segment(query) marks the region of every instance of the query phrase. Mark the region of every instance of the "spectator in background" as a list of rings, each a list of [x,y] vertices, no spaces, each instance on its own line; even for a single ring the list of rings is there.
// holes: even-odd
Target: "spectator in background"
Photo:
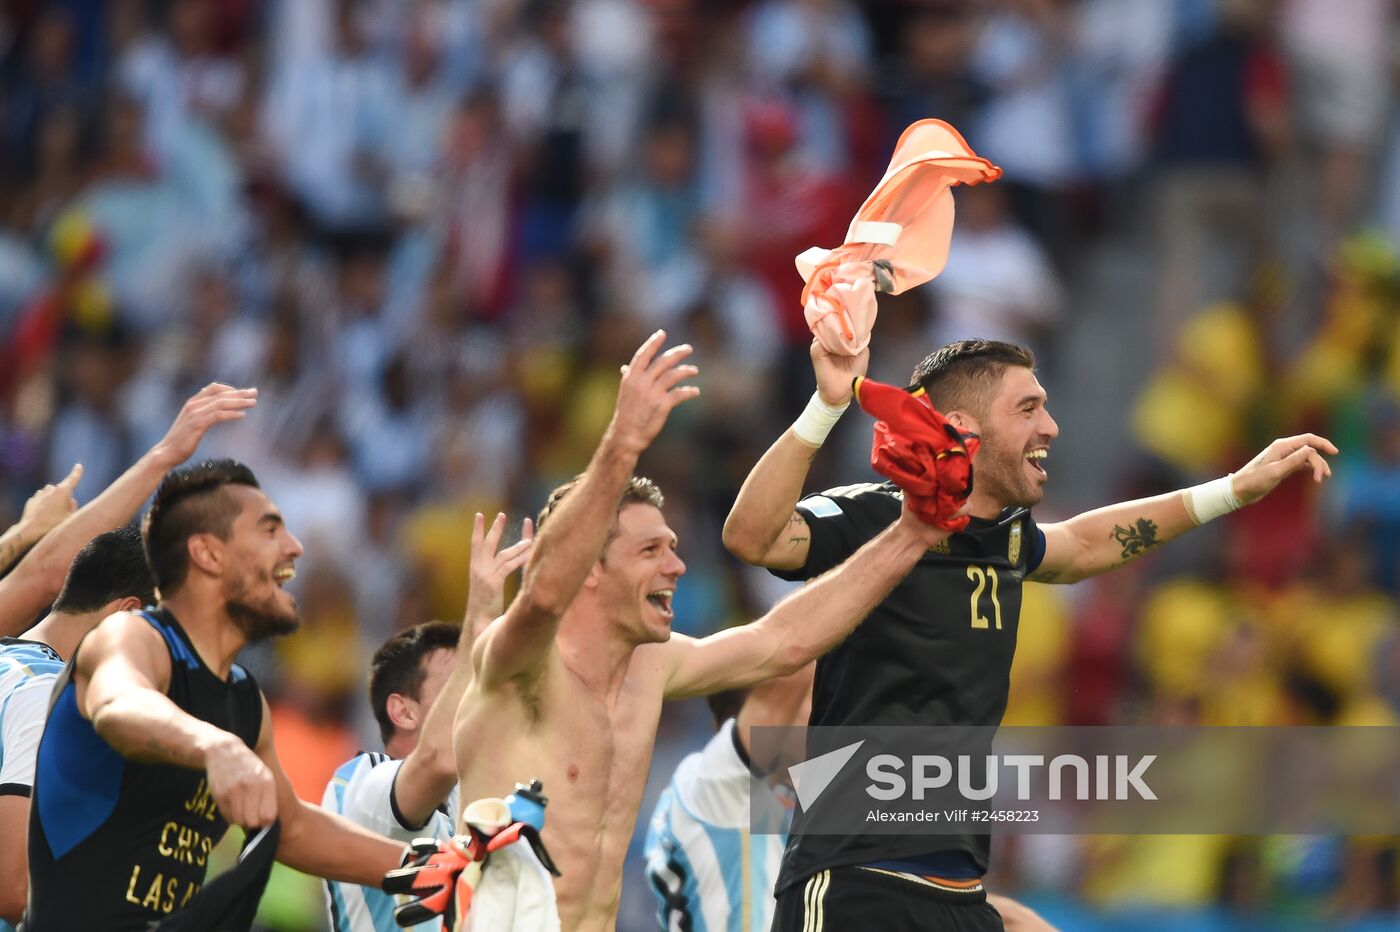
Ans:
[[[853,169],[853,151],[849,120],[854,117],[856,99],[869,84],[873,63],[873,50],[869,27],[857,8],[844,0],[765,0],[754,8],[747,27],[747,59],[758,89],[787,99],[793,108],[797,151],[804,166],[812,172],[838,174]]]
[[[945,270],[928,287],[936,299],[937,315],[924,342],[939,346],[958,340],[974,338],[1001,340],[1039,348],[1060,316],[1061,288],[1057,275],[1037,241],[1013,219],[1005,190],[997,185],[961,186],[957,192],[958,213]]]
[[[135,344],[126,330],[113,322],[95,329],[71,327],[60,351],[60,403],[50,426],[49,473],[56,474],[72,463],[83,463],[88,480],[87,493],[79,497],[80,504],[97,490],[106,488],[139,453],[128,416],[121,404],[121,391],[132,371],[131,354]]]
[[[229,116],[241,99],[246,78],[241,63],[221,53],[217,46],[217,8],[213,0],[173,0],[163,12],[163,32],[144,35],[128,48],[117,65],[117,81],[125,91],[142,102],[149,118],[147,128],[148,140],[154,151],[163,152],[176,144],[188,121],[219,121]]]
[[[1121,210],[1134,199],[1123,197],[1123,186],[1134,183],[1149,150],[1148,113],[1172,48],[1173,28],[1182,15],[1180,3],[1163,3],[1156,0],[1082,0],[1065,9],[1070,22],[1073,55],[1068,63],[1071,111],[1077,154],[1084,181],[1098,197],[1087,206],[1094,210],[1095,232],[1102,232],[1109,224],[1122,223],[1124,218],[1106,216],[1109,211]]]
[[[76,67],[75,24],[72,13],[60,6],[49,6],[34,24],[27,48],[20,61],[7,62],[5,104],[0,120],[0,130],[3,134],[3,162],[15,178],[32,178],[44,165],[40,142],[42,128],[54,114],[67,110],[83,110],[90,99]]]
[[[1271,165],[1285,142],[1288,122],[1285,75],[1281,58],[1269,38],[1269,6],[1246,0],[1222,0],[1218,29],[1203,41],[1178,53],[1169,65],[1155,110],[1156,230],[1161,254],[1154,339],[1164,347],[1190,311],[1206,302],[1241,293],[1248,274],[1262,255],[1265,237],[1265,183]]]
[[[693,248],[693,235],[700,209],[692,155],[695,144],[694,132],[684,120],[664,119],[650,126],[643,147],[639,174],[626,177],[595,204],[591,223],[594,252],[605,273],[605,286],[612,295],[643,294],[648,297],[639,308],[647,326],[671,327],[685,310],[697,300],[704,283],[704,269]]]
[[[1340,500],[1342,527],[1349,529],[1349,534],[1366,542],[1366,551],[1372,564],[1369,573],[1371,580],[1393,596],[1400,595],[1400,404],[1393,395],[1384,395],[1372,401],[1368,422],[1371,430],[1368,448],[1342,471],[1337,494]]]
[[[979,18],[972,10],[956,1],[914,6],[900,30],[898,57],[891,67],[880,70],[880,95],[885,103],[889,118],[885,150],[892,151],[902,130],[917,120],[932,117],[944,120],[958,128],[971,128],[975,114],[987,99],[990,90],[978,80],[971,67],[971,53],[978,34]]]
[[[522,253],[526,259],[565,254],[574,246],[576,213],[584,197],[587,181],[586,140],[589,129],[588,89],[570,29],[568,0],[532,0],[521,13],[524,36],[504,53],[500,77],[502,111],[506,127],[522,162],[526,199],[522,221]]]
[[[1079,177],[1080,170],[1071,120],[1068,75],[1069,26],[1066,0],[1008,0],[1000,5],[980,33],[972,58],[975,79],[991,89],[989,99],[967,134],[980,155],[1001,166],[1006,173],[1000,184],[1011,192],[1016,213],[1064,268],[1075,231],[1068,210],[1066,193]]]
[[[304,200],[316,222],[334,230],[351,230],[374,226],[383,221],[384,146],[390,114],[396,105],[391,95],[393,76],[369,48],[360,0],[334,0],[334,43],[324,57],[297,57],[286,61],[272,79],[265,102],[264,130],[280,159],[282,178]]]
[[[422,480],[430,462],[435,423],[434,414],[413,377],[411,359],[399,350],[389,358],[376,382],[341,410],[341,427],[350,444],[357,479],[366,489],[409,491]]]
[[[503,127],[499,100],[491,90],[480,89],[463,98],[447,118],[434,186],[435,200],[431,214],[433,225],[443,233],[447,283],[475,317],[493,321],[501,315],[514,291],[513,240],[518,228],[518,198],[515,163]]]
[[[1378,147],[1384,132],[1390,96],[1390,63],[1394,5],[1388,0],[1353,0],[1341,7],[1323,0],[1285,0],[1280,21],[1283,47],[1288,57],[1298,129],[1309,164],[1317,164],[1316,219],[1310,246],[1318,257],[1326,257],[1342,237],[1351,232],[1360,214]]]

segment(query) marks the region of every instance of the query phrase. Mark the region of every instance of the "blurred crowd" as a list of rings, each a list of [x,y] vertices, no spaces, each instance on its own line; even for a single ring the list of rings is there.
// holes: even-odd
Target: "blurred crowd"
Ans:
[[[835,246],[910,121],[939,116],[1007,173],[998,184],[961,189],[948,269],[927,287],[882,302],[870,375],[899,384],[935,345],[971,335],[1017,340],[1036,349],[1052,396],[1076,377],[1062,365],[1105,243],[1124,243],[1151,268],[1128,308],[1144,366],[1135,382],[1114,386],[1136,444],[1112,452],[1114,487],[1083,489],[1055,469],[1042,521],[1084,505],[1179,487],[1236,468],[1272,437],[1306,429],[1329,435],[1344,451],[1324,492],[1302,481],[1134,567],[1067,590],[1028,586],[1008,723],[1396,724],[1400,709],[1400,152],[1395,133],[1396,24],[1391,0],[220,0],[11,0],[0,13],[0,513],[12,519],[30,491],[84,463],[79,501],[91,499],[161,435],[185,398],[212,379],[261,389],[255,415],[211,434],[201,451],[249,463],[308,548],[296,582],[304,629],[249,659],[274,704],[281,755],[302,795],[318,800],[330,769],[373,739],[363,688],[369,653],[395,629],[431,618],[461,618],[472,514],[505,510],[517,521],[584,465],[610,414],[618,363],[657,325],[696,346],[703,398],[679,412],[643,465],[661,485],[690,570],[676,593],[677,629],[700,635],[761,614],[784,587],[723,553],[718,529],[748,468],[799,410],[812,385],[794,256],[811,245]],[[1242,914],[1334,923],[1397,908],[1400,867],[1396,839],[1026,838],[999,844],[999,885],[1076,929],[1133,918],[1227,928]],[[868,424],[851,414],[817,462],[816,486],[868,478]],[[652,783],[706,734],[704,713],[682,707],[663,726]],[[269,900],[273,928],[317,928],[315,885]],[[621,929],[650,928],[651,904],[638,867],[629,874]]]

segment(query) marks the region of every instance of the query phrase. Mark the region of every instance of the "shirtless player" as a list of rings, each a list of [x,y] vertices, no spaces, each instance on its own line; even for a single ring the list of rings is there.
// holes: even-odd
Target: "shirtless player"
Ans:
[[[639,456],[657,436],[672,409],[699,392],[680,383],[698,371],[681,362],[692,350],[682,345],[659,354],[664,334],[658,331],[642,345],[623,371],[614,417],[585,473],[553,494],[540,516],[535,544],[520,593],[505,614],[488,627],[473,650],[477,674],[460,707],[454,736],[463,799],[505,795],[521,779],[539,777],[550,799],[544,839],[562,874],[555,884],[564,932],[607,932],[614,929],[620,894],[622,865],[644,788],[663,700],[711,693],[794,672],[838,643],[946,533],[921,523],[905,512],[850,560],[780,603],[762,619],[700,640],[671,633],[673,587],[686,568],[676,553],[677,539],[662,517],[660,491],[650,482],[631,475]]]

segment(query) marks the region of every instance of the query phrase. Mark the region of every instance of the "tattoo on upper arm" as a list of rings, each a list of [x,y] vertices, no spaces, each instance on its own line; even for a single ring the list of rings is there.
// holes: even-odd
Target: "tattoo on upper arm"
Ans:
[[[1053,583],[1059,580],[1062,574],[1058,572],[1045,569],[1038,569],[1026,576],[1027,581],[1042,583]]]
[[[788,531],[789,535],[788,542],[791,549],[795,549],[810,539],[810,532],[805,519],[799,512],[794,511],[789,521]]]
[[[1141,516],[1130,528],[1115,525],[1112,534],[1122,548],[1122,558],[1125,563],[1141,555],[1161,542],[1157,539],[1158,527],[1156,522]]]

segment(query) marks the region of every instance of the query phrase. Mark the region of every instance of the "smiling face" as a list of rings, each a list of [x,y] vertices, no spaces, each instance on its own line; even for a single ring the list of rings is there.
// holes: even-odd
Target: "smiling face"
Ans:
[[[1048,475],[1044,465],[1051,442],[1060,431],[1046,406],[1046,393],[1031,369],[1020,366],[1007,366],[1003,371],[998,387],[987,403],[987,410],[978,417],[962,412],[953,420],[962,428],[978,432],[982,444],[974,459],[974,480],[977,490],[995,499],[1004,507],[1013,506],[1030,507],[1040,502]]]
[[[295,562],[303,553],[302,545],[286,527],[277,508],[260,489],[242,485],[230,485],[223,492],[233,497],[239,508],[226,541],[222,541],[223,561],[221,591],[227,612],[251,643],[296,630],[299,620],[295,598],[284,588],[295,576]]]
[[[631,640],[637,643],[663,642],[670,639],[675,586],[687,569],[677,552],[678,539],[666,522],[660,509],[650,504],[632,503],[622,507],[617,520],[617,531],[594,570],[590,581]]]

